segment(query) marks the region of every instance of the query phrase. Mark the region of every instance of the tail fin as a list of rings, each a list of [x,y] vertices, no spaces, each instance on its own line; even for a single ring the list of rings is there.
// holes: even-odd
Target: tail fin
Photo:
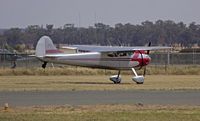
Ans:
[[[40,38],[37,44],[36,49],[36,57],[43,57],[47,54],[51,54],[60,53],[62,52],[56,48],[55,47],[53,44],[52,39],[51,41],[50,37],[46,36],[44,36]]]

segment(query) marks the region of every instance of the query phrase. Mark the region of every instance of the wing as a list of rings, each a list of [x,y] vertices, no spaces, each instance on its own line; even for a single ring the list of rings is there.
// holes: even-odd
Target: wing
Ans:
[[[126,52],[138,50],[157,50],[166,49],[170,49],[173,47],[168,47],[154,46],[150,47],[140,46],[127,47],[123,46],[97,46],[81,45],[75,45],[71,46],[65,46],[61,48],[70,49],[75,49],[81,51],[96,52],[115,52],[115,51],[119,52],[121,51]]]

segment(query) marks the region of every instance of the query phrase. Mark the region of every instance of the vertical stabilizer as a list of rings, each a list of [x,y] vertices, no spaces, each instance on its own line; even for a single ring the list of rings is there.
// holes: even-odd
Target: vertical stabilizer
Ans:
[[[55,47],[53,44],[52,39],[51,41],[50,37],[46,36],[44,36],[40,38],[37,44],[36,49],[36,57],[43,57],[47,54],[52,54],[61,53],[61,51],[56,48]]]

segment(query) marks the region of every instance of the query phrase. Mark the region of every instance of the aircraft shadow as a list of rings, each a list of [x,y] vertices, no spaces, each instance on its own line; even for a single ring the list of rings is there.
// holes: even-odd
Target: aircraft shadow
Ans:
[[[93,85],[98,84],[106,85],[104,84],[109,85],[113,85],[113,83],[111,82],[52,82],[55,83],[70,84],[84,84],[82,85],[87,84],[95,84]],[[120,83],[120,85],[128,85],[131,83],[122,83],[124,82]]]

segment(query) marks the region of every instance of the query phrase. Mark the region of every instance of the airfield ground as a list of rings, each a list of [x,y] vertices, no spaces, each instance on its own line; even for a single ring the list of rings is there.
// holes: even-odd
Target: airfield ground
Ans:
[[[27,120],[32,121],[39,120],[58,121],[56,120],[63,121],[67,120],[72,121],[76,120],[87,121],[93,120],[98,121],[107,120],[112,121],[155,121],[159,120],[166,121],[200,121],[200,105],[192,106],[187,105],[183,106],[156,105],[134,104],[125,105],[119,104],[110,104],[108,105],[76,105],[34,106],[22,107],[10,106],[6,112],[4,109],[4,105],[0,105],[0,121],[11,121],[13,120],[18,121]],[[154,91],[161,90],[200,90],[200,75],[147,75],[145,78],[145,83],[142,85],[138,85],[134,83],[131,79],[133,75],[122,75],[122,80],[121,84],[113,84],[109,79],[109,75],[95,75],[91,76],[87,75],[81,76],[82,75],[53,76],[29,76],[0,76],[0,91],[3,92],[5,91],[19,93],[17,92],[38,91],[36,92],[45,91],[88,91],[93,90],[93,91],[126,90],[156,90]],[[4,97],[7,95],[1,95]],[[187,101],[188,100],[184,98]]]
[[[23,121],[21,120],[30,121],[38,121],[40,120],[55,121],[105,121],[103,120],[112,121],[199,121],[200,119],[200,107],[198,106],[151,106],[145,105],[147,106],[135,105],[106,105],[84,106],[72,106],[66,105],[64,106],[57,106],[25,107],[19,107],[11,108],[7,111],[4,111],[1,107],[0,110],[0,120],[3,121]]]
[[[122,75],[122,80],[121,84],[112,84],[114,83],[109,80],[109,75],[99,75],[87,76],[89,75],[79,76],[74,75],[72,76],[1,76],[0,79],[0,91],[53,91],[72,91],[99,90],[103,91],[108,90],[188,90],[186,89],[193,90],[199,90],[200,88],[200,75],[147,75],[145,78],[145,82],[143,85],[139,85],[135,84],[136,83],[132,81],[132,75]]]

